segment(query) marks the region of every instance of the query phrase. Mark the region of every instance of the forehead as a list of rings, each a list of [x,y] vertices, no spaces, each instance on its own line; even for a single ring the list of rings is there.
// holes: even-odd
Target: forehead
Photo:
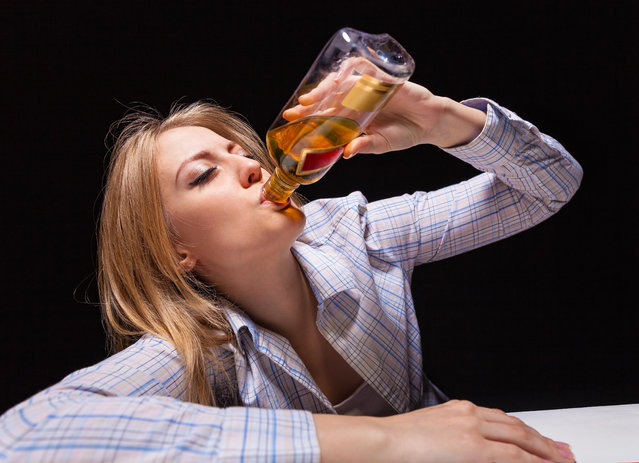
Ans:
[[[226,147],[230,141],[207,128],[198,126],[183,126],[169,129],[161,133],[157,140],[157,144],[158,154],[160,158],[170,157],[171,158],[182,158],[187,157],[205,149],[211,150],[220,147]]]

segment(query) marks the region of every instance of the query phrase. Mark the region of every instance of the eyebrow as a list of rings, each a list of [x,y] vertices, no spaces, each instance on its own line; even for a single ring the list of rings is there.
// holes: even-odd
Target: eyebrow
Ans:
[[[178,169],[175,176],[175,182],[177,186],[180,173],[185,166],[191,162],[198,160],[203,158],[212,157],[212,154],[207,150],[202,150],[185,159],[181,164]]]

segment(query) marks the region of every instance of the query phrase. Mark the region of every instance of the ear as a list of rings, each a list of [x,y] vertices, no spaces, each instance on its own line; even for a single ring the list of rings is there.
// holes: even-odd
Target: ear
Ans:
[[[191,250],[181,247],[177,247],[176,249],[181,259],[179,263],[185,273],[187,273],[191,271],[195,268],[197,261]]]

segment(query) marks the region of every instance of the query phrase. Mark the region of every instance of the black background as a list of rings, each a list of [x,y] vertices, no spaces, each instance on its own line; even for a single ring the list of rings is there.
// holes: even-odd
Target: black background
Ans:
[[[382,2],[187,2],[179,6],[163,1],[130,3],[2,2],[0,16],[2,203],[2,235],[0,412],[57,381],[70,372],[103,359],[106,355],[95,286],[95,234],[105,162],[104,138],[110,123],[124,115],[126,105],[139,100],[166,112],[172,102],[209,98],[244,115],[262,136],[329,37],[340,27],[349,26],[370,32],[388,32],[404,45],[418,63],[412,80],[456,100],[480,95],[492,98],[558,139],[581,163],[586,173],[580,191],[557,215],[521,235],[454,258],[417,268],[413,287],[422,329],[425,370],[448,395],[512,411],[639,402],[637,289],[633,286],[637,257],[636,143],[637,103],[637,36],[632,30],[638,19],[634,1],[428,2]],[[319,183],[300,190],[309,200],[361,190],[371,200],[420,189],[429,191],[475,175],[473,168],[431,146],[424,146],[386,156],[360,156],[341,162]]]

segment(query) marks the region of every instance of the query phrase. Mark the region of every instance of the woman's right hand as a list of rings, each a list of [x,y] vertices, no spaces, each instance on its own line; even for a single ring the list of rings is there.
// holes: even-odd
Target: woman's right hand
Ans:
[[[448,148],[468,143],[481,132],[486,120],[486,114],[482,111],[462,104],[445,97],[435,95],[426,88],[408,80],[398,90],[366,127],[366,133],[356,138],[344,147],[344,157],[348,158],[360,152],[378,154],[405,149],[424,143],[432,144],[444,148]],[[316,87],[299,97],[297,105],[286,110],[282,115],[289,122],[314,114],[327,116],[335,114],[339,105],[336,100],[327,97],[340,95],[340,101],[353,86],[359,75],[366,74],[385,80],[380,71],[364,58],[349,58],[342,63],[339,70],[326,75]],[[332,103],[320,110],[326,99]]]
[[[483,462],[569,463],[575,461],[567,444],[559,443],[543,436],[517,418],[508,415],[500,410],[479,407],[469,402],[453,400],[443,404],[406,413],[382,418],[358,417],[340,417],[332,415],[314,415],[321,449],[322,462],[339,461],[424,462],[442,463]],[[342,424],[340,418],[349,418]]]

